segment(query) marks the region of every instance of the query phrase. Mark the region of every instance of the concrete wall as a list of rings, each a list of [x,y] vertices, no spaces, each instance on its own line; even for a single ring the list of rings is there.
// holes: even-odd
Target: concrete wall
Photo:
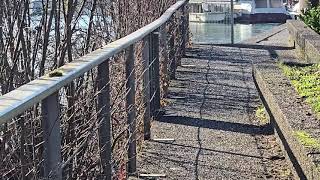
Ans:
[[[320,35],[305,25],[302,21],[298,20],[288,20],[287,23],[287,27],[290,35],[290,39],[289,41],[290,45],[294,46],[298,54],[304,62],[311,63],[320,63]]]

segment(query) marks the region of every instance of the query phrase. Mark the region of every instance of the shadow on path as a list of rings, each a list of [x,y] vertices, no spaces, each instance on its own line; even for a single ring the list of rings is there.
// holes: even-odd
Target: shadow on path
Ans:
[[[212,46],[201,46],[188,49],[187,57],[183,59],[182,64],[177,70],[177,79],[173,80],[170,85],[168,99],[169,103],[165,108],[166,114],[152,123],[152,138],[157,139],[176,139],[172,142],[158,141],[151,141],[147,142],[141,154],[140,162],[141,172],[152,173],[163,173],[167,175],[167,179],[228,179],[264,179],[266,170],[263,163],[267,158],[260,153],[254,136],[274,134],[270,125],[259,126],[254,123],[250,119],[259,101],[252,77],[250,56],[261,56],[260,52],[255,54],[248,53],[244,58],[238,47]],[[249,48],[260,48],[259,46]]]
[[[203,128],[219,130],[235,132],[248,134],[253,135],[269,135],[274,133],[272,131],[271,133],[268,129],[269,126],[258,126],[250,124],[245,124],[233,122],[220,121],[216,120],[212,120],[196,118],[185,117],[175,116],[163,116],[157,121],[168,123],[178,124],[181,125],[198,127]]]

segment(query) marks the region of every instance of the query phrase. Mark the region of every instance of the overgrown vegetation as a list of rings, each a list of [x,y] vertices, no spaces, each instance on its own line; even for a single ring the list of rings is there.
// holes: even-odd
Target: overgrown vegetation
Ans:
[[[310,136],[311,135],[306,132],[301,130],[299,131],[294,132],[294,134],[299,141],[301,143],[306,147],[318,149],[320,149],[320,142],[316,139]]]
[[[305,23],[307,25],[319,34],[320,34],[320,6],[319,6],[308,9],[303,15],[300,16],[300,17]]]
[[[288,76],[291,81],[291,82],[298,92],[301,97],[306,99],[306,102],[309,103],[319,118],[320,116],[320,64],[313,65],[311,66],[301,67],[289,66],[281,64],[280,66],[283,70],[286,76]]]

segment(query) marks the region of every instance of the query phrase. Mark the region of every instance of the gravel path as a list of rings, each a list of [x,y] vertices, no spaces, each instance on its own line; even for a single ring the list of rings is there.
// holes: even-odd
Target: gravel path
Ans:
[[[145,142],[144,146],[139,154],[138,161],[139,173],[146,173],[165,174],[166,178],[155,178],[159,179],[292,179],[291,173],[287,168],[286,162],[270,128],[260,124],[259,120],[255,116],[255,110],[261,104],[252,77],[252,59],[257,58],[270,57],[269,51],[249,48],[244,53],[242,48],[222,46],[204,46],[198,45],[188,50],[187,57],[182,60],[182,64],[177,71],[177,79],[172,81],[167,100],[168,104],[165,108],[166,114],[159,120],[152,123],[152,141]],[[163,139],[168,138],[174,141],[156,139]]]

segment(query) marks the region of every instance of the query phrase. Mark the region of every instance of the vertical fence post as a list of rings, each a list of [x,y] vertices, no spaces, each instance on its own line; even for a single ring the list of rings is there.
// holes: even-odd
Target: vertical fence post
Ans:
[[[150,90],[150,114],[153,118],[155,113],[154,98],[155,90],[154,73],[154,51],[153,34],[152,32],[150,35],[149,33],[149,76],[150,84],[149,82]]]
[[[159,52],[159,29],[152,33],[152,46],[153,54],[152,52],[154,62],[153,63],[153,72],[154,78],[153,76],[155,94],[153,100],[154,102],[152,103],[154,107],[154,113],[156,114],[152,114],[155,116],[158,115],[158,111],[160,108],[160,71]]]
[[[128,167],[128,173],[131,174],[135,174],[136,172],[136,121],[135,114],[136,116],[135,107],[135,81],[134,54],[134,45],[131,45],[126,51],[125,67],[127,84],[126,82],[126,89],[127,93],[126,98],[127,120],[127,121],[129,128],[129,139],[128,160],[129,158]]]
[[[230,18],[231,22],[231,44],[234,44],[234,0],[230,0],[231,2],[231,12],[230,17],[231,19]],[[268,0],[267,2],[269,2]]]
[[[186,9],[185,13],[186,21],[186,38],[185,36],[186,40],[186,46],[189,42],[190,36],[189,38],[190,34],[189,36],[189,15],[190,11],[189,0],[187,0],[186,3]]]
[[[151,136],[151,126],[150,107],[150,76],[149,78],[150,73],[149,69],[150,61],[149,63],[150,55],[150,37],[148,34],[143,40],[143,49],[142,53],[143,63],[143,68],[144,72],[143,77],[143,93],[144,95],[143,100],[145,111],[144,109],[144,114],[143,118],[144,120],[144,138],[145,140],[149,140]]]
[[[62,179],[62,172],[61,143],[60,123],[60,119],[59,115],[60,113],[59,100],[59,96],[57,92],[47,97],[47,98],[42,101],[41,110],[42,108],[42,124],[44,140],[44,174],[46,178],[59,180]]]
[[[170,79],[175,79],[176,73],[175,74],[176,70],[176,65],[175,48],[175,36],[173,28],[174,30],[174,21],[172,21],[172,24],[170,26],[171,36],[169,40],[169,50],[170,48],[169,54],[169,58],[171,63],[170,64],[170,74],[169,72]]]
[[[162,85],[163,97],[166,97],[168,93],[169,80],[168,75],[168,59],[167,36],[166,27],[166,23],[164,23],[160,28],[160,46],[162,51],[161,52],[161,58],[162,56],[161,63],[161,73],[160,77],[162,80]]]
[[[109,65],[109,60],[106,60],[98,66],[97,85],[98,89],[97,110],[98,112],[97,117],[100,122],[99,131],[99,139],[100,157],[103,168],[103,173],[106,180],[111,180],[112,178],[111,160],[112,156],[111,143],[111,132],[110,97],[110,88]]]
[[[182,7],[182,38],[181,36],[182,40],[182,45],[181,49],[182,53],[182,57],[185,56],[186,49],[186,45],[187,41],[186,40],[187,24],[188,22],[186,20],[186,5],[185,3]]]
[[[26,172],[27,174],[26,169],[26,160],[27,160],[25,156],[25,148],[26,150],[25,144],[26,132],[25,125],[25,121],[23,117],[19,120],[19,122],[18,123],[21,129],[20,146],[20,155],[21,171],[21,177],[22,175],[21,179],[24,180],[26,180],[27,179]]]

